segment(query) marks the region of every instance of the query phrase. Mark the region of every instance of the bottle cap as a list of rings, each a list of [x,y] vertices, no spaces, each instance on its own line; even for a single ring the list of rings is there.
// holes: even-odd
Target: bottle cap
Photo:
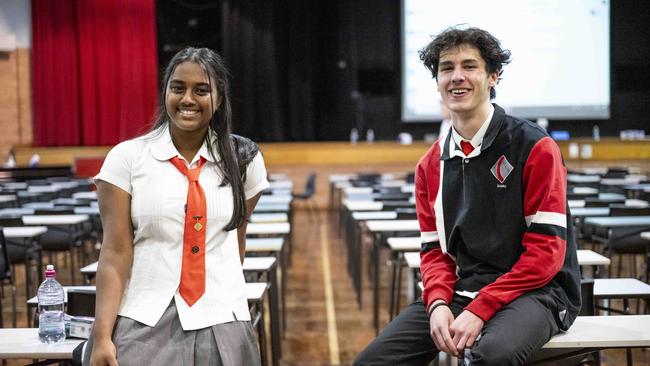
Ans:
[[[45,274],[46,278],[52,278],[56,276],[56,272],[53,265],[47,265],[46,268]]]

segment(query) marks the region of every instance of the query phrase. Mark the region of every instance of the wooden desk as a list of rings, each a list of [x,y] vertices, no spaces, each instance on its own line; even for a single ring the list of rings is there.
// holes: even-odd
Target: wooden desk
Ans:
[[[39,242],[40,236],[47,232],[48,228],[44,226],[36,226],[26,227],[20,226],[22,227],[4,227],[3,232],[6,239],[21,239],[22,243],[25,247],[25,268],[28,269],[30,260],[28,251],[36,251],[38,255],[38,277],[39,283],[43,281],[42,260],[41,248]],[[31,292],[31,270],[25,270],[25,292],[28,296]],[[29,320],[29,314],[28,316],[28,322]]]
[[[269,284],[265,282],[254,282],[252,283],[246,283],[246,295],[252,317],[251,322],[254,328],[257,328],[259,341],[261,364],[263,366],[268,365],[266,358],[267,357],[266,344],[266,336],[264,314],[264,300]],[[273,365],[276,366],[277,357],[272,354],[273,360]],[[253,304],[255,308],[255,313],[252,312],[251,304]]]
[[[286,329],[286,304],[284,301],[284,296],[278,297],[279,293],[278,289],[279,285],[276,268],[277,260],[275,257],[245,257],[242,267],[245,273],[260,274],[263,276],[258,276],[257,281],[261,280],[264,276],[269,283],[269,309],[271,316],[271,325],[273,364],[279,366],[279,360],[282,356],[281,339],[281,335]],[[282,300],[282,308],[280,312],[278,306]],[[284,294],[285,289],[282,289]],[[279,328],[283,325],[282,329]]]
[[[77,242],[81,237],[83,233],[83,229],[82,224],[90,219],[88,215],[35,215],[31,216],[23,216],[22,218],[24,225],[65,226],[69,237],[69,243],[71,250],[73,247],[73,243]],[[70,265],[72,283],[75,283],[75,255],[70,255],[71,264]]]
[[[247,225],[246,234],[248,236],[257,236],[280,235],[284,238],[286,250],[286,261],[289,265],[291,262],[292,251],[291,234],[291,226],[289,222],[278,222],[274,223],[250,223]]]
[[[348,261],[347,269],[353,280],[354,288],[357,294],[357,301],[360,310],[362,308],[363,294],[362,288],[363,266],[362,258],[363,222],[370,220],[390,220],[398,218],[397,212],[376,210],[370,211],[353,211],[349,209],[350,205],[347,204],[342,207],[342,211],[340,214],[339,235],[343,234],[347,252]],[[355,205],[356,201],[348,201],[356,208],[380,208],[384,205],[380,202],[366,201],[359,201],[362,205]]]
[[[391,251],[391,258],[392,268],[390,301],[389,316],[391,320],[399,313],[401,300],[402,268],[406,260],[403,258],[407,255],[411,256],[416,253],[418,259],[418,269],[419,267],[419,252],[421,248],[421,237],[390,237],[386,241]],[[408,277],[411,287],[415,285],[415,277]],[[437,233],[431,237],[431,241],[438,241]],[[413,294],[415,294],[415,288],[413,287]]]
[[[272,350],[273,354],[281,358],[280,333],[280,325],[284,320],[284,315],[281,319],[278,305],[280,302],[276,267],[277,259],[274,257],[245,257],[242,267],[244,272],[265,274],[268,278],[269,286],[269,308],[271,316]],[[98,262],[95,262],[80,269],[81,273],[86,277],[88,282],[97,272]],[[71,288],[80,289],[94,289],[96,286],[75,286],[71,287],[64,287],[67,295],[67,289]],[[254,288],[247,285],[247,294]],[[37,304],[36,297],[29,300]],[[283,303],[283,312],[286,307]],[[276,361],[274,365],[278,364]]]
[[[373,272],[373,320],[376,332],[377,334],[379,331],[379,299],[380,285],[379,287],[380,266],[379,262],[382,239],[385,234],[401,232],[410,232],[419,233],[419,224],[418,220],[377,220],[375,221],[367,221],[366,224],[368,230],[373,236],[372,254]]]

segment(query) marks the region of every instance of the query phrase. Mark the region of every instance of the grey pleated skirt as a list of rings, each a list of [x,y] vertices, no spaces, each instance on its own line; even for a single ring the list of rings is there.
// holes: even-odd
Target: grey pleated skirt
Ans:
[[[187,366],[200,365],[233,366],[249,365],[253,366],[260,365],[260,356],[253,328],[250,321],[236,321],[214,325],[203,329],[188,331],[183,331],[173,298],[170,304],[155,327],[150,327],[129,318],[118,316],[113,334],[113,339],[117,352],[117,361],[120,366],[163,365],[172,365]],[[89,366],[93,340],[91,336],[86,345],[82,358],[84,366]]]

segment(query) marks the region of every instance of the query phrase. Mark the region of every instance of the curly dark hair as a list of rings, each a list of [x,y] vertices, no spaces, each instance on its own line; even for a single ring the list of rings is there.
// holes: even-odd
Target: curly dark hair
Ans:
[[[501,48],[499,40],[488,32],[481,29],[472,27],[463,29],[456,27],[449,27],[436,36],[432,36],[432,40],[426,47],[419,51],[419,56],[424,65],[431,73],[433,78],[437,80],[438,66],[441,53],[464,44],[477,48],[486,65],[486,71],[490,74],[497,73],[498,77],[497,84],[499,79],[501,81],[502,67],[509,63],[511,54],[509,50]],[[497,95],[493,86],[490,91],[490,99],[494,99]]]

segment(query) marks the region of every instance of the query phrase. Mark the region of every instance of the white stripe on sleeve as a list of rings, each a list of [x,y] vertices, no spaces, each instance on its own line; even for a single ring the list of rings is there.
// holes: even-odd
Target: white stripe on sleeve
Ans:
[[[567,215],[553,212],[549,212],[539,211],[536,214],[527,216],[525,218],[526,224],[528,228],[532,223],[543,224],[548,224],[562,227],[566,229],[566,216]]]
[[[422,232],[420,233],[421,239],[421,243],[433,242],[437,242],[438,240],[438,236],[437,232]]]

